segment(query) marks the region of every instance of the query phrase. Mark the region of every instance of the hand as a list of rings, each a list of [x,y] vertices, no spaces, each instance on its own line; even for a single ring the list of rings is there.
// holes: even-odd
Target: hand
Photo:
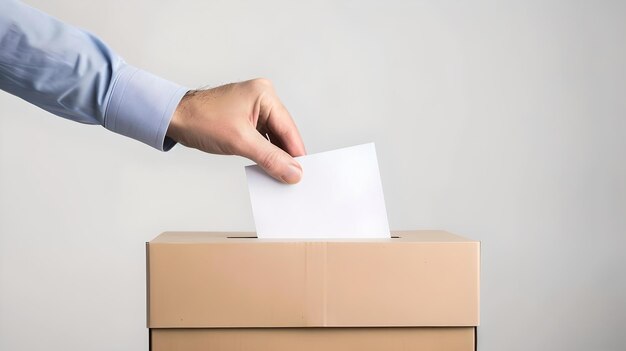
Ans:
[[[254,161],[270,175],[280,181],[291,184],[296,183],[302,178],[302,167],[293,157],[305,155],[306,151],[296,126],[288,112],[278,98],[270,82],[265,79],[256,79],[243,82],[230,84],[207,90],[191,91],[181,100],[173,116],[166,135],[183,145],[214,154],[237,155],[246,157]],[[264,137],[267,133],[271,142]]]

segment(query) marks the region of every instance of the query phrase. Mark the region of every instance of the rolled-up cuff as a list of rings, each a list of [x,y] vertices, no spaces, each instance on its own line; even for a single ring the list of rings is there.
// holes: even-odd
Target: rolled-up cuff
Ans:
[[[126,65],[118,71],[112,86],[109,101],[105,110],[104,127],[114,132],[140,141],[162,151],[166,151],[172,148],[176,143],[171,139],[166,137],[166,133],[173,114],[181,99],[189,89],[132,66]]]

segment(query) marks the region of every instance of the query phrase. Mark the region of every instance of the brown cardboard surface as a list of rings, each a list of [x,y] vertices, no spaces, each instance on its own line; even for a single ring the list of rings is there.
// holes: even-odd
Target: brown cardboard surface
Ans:
[[[408,326],[477,326],[479,321],[479,242],[440,231],[393,231],[394,239],[332,240],[286,240],[246,238],[254,237],[254,233],[165,233],[148,243],[148,326],[152,328],[287,327],[377,327]]]
[[[400,351],[417,350],[440,351],[470,351],[475,349],[475,335],[473,326],[459,328],[285,328],[251,329],[242,328],[228,329],[152,329],[151,334],[151,351],[158,351],[279,351],[294,350],[305,351],[336,350],[347,351],[351,350],[366,351]]]

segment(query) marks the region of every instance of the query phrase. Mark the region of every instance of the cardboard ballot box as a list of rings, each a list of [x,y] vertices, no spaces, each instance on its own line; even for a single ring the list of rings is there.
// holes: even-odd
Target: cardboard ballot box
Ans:
[[[168,232],[162,234],[147,244],[148,323],[152,350],[333,350],[474,350],[475,328],[479,323],[479,271],[480,243],[441,231],[397,231],[388,239],[344,239],[331,240],[257,239],[253,233],[222,233]]]

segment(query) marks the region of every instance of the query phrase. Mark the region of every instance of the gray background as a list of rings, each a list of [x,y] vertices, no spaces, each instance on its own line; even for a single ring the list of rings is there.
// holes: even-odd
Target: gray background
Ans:
[[[129,62],[190,87],[211,86],[261,76],[270,78],[295,118],[310,153],[372,141],[376,142],[390,223],[393,229],[441,228],[482,241],[482,322],[479,330],[480,350],[620,350],[626,343],[626,279],[625,275],[626,215],[626,5],[617,1],[430,1],[317,1],[309,3],[289,1],[103,1],[37,0],[29,3],[101,36]],[[96,126],[84,126],[52,116],[5,93],[0,93],[0,350],[146,350],[144,243],[164,230],[254,230],[243,167],[250,162],[239,158],[208,155],[179,146],[165,154]]]

